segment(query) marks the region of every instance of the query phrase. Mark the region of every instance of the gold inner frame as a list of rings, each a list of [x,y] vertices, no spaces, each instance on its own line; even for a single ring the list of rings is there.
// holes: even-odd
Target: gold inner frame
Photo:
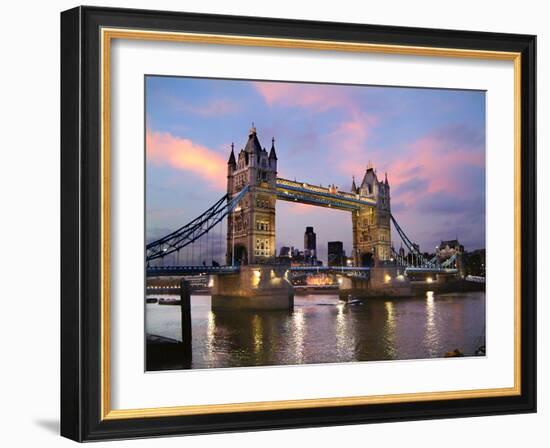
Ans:
[[[162,32],[125,29],[101,28],[101,193],[101,295],[101,420],[192,415],[219,413],[291,409],[440,400],[509,396],[521,394],[521,322],[520,318],[521,306],[521,239],[521,157],[521,53],[459,49],[310,40],[168,32]],[[514,61],[514,261],[514,387],[450,391],[343,397],[201,405],[195,405],[131,409],[110,409],[110,386],[110,218],[110,51],[112,39],[120,39],[246,46],[392,54],[422,56],[431,56]]]

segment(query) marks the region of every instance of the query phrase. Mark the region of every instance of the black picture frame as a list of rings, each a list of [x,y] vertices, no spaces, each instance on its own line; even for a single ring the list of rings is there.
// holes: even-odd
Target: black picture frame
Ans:
[[[232,16],[92,7],[78,7],[61,13],[61,360],[61,435],[77,441],[149,437],[157,436],[305,427],[536,412],[536,267],[536,36],[526,35],[415,28]],[[316,40],[511,52],[521,53],[521,303],[520,311],[521,331],[521,394],[512,396],[277,410],[101,420],[101,256],[100,247],[101,225],[101,164],[100,142],[101,134],[100,31],[102,27]]]

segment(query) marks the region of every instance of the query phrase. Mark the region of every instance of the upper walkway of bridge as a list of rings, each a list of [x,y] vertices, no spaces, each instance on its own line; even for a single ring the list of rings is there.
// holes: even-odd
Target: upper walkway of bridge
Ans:
[[[376,200],[358,195],[350,192],[340,191],[334,186],[325,187],[309,184],[304,182],[294,181],[282,178],[277,178],[276,182],[277,198],[282,200],[299,202],[314,205],[334,208],[348,211],[352,211],[367,207],[372,207],[376,206]]]

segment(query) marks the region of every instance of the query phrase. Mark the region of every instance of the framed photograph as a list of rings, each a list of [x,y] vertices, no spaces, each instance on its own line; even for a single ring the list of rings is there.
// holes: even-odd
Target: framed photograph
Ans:
[[[80,7],[61,13],[62,326],[61,434],[76,441],[536,412],[536,321],[535,36],[89,7]]]

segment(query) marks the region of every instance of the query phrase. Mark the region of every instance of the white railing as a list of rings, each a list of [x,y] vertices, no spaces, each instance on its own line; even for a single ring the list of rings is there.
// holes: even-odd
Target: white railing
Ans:
[[[486,281],[485,277],[468,275],[465,278],[466,281],[478,283],[485,283]]]

